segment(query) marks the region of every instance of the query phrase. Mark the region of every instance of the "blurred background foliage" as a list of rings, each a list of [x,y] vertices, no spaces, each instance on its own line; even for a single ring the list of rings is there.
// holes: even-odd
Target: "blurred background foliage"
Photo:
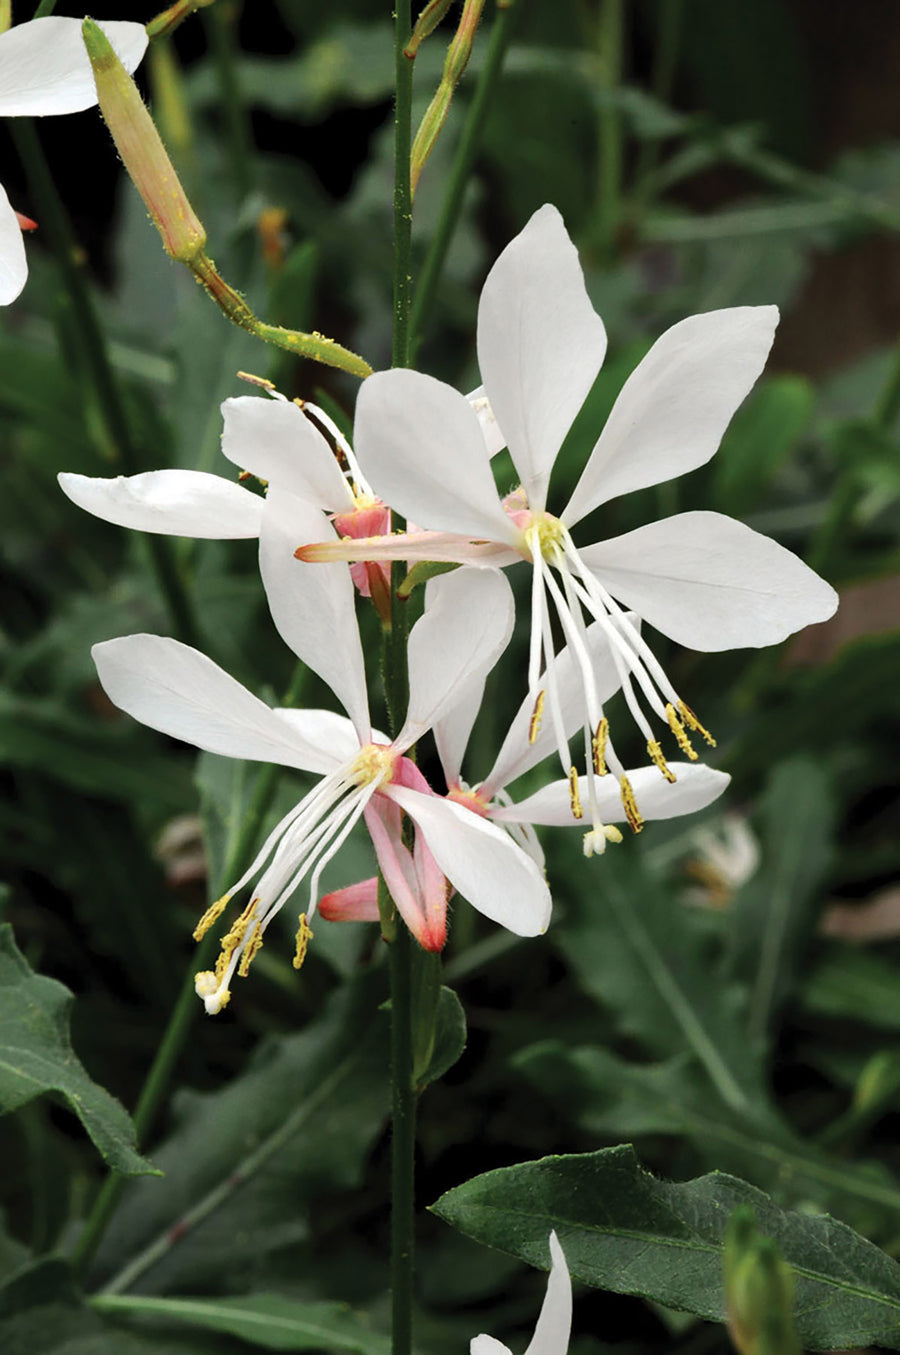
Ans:
[[[809,0],[520,0],[444,271],[423,322],[418,365],[465,390],[477,384],[474,325],[479,287],[494,256],[545,200],[561,207],[610,337],[610,356],[568,440],[554,492],[562,503],[624,378],[665,326],[696,310],[776,301],[784,315],[770,364],[709,467],[600,509],[596,526],[606,536],[688,507],[730,512],[803,555],[842,591],[839,615],[774,652],[689,655],[652,636],[659,657],[720,741],[713,760],[735,778],[726,798],[700,819],[649,826],[640,839],[586,863],[573,833],[545,833],[556,910],[546,942],[524,942],[494,929],[457,900],[444,972],[467,1012],[466,1053],[422,1099],[419,1202],[491,1167],[633,1140],[646,1166],[676,1180],[724,1168],[799,1209],[828,1210],[896,1255],[900,1196],[900,881],[900,458],[896,434],[900,399],[900,12],[885,0],[827,7]],[[219,880],[257,774],[174,744],[117,715],[94,680],[90,644],[132,630],[174,633],[145,540],[82,515],[56,489],[58,470],[111,475],[124,468],[91,379],[77,316],[43,231],[29,239],[30,283],[0,321],[0,435],[2,439],[0,725],[3,910],[29,966],[72,990],[72,1045],[90,1077],[132,1109],[192,955],[191,928]],[[387,1181],[384,1034],[370,1016],[386,989],[376,929],[320,923],[302,975],[293,974],[287,923],[220,1018],[196,1020],[171,1102],[141,1145],[166,1174],[129,1183],[98,1252],[88,1286],[159,1296],[271,1293],[320,1304],[351,1303],[367,1320],[332,1312],[328,1349],[377,1349],[386,1329]],[[140,76],[223,273],[266,319],[330,334],[381,367],[390,361],[392,40],[389,7],[366,0],[324,6],[309,0],[217,1],[146,59]],[[268,349],[227,324],[187,274],[168,262],[95,112],[42,123],[39,133],[80,244],[140,470],[172,464],[234,473],[218,452],[221,399],[248,391],[235,373],[253,371],[353,422],[354,381]],[[28,1258],[70,1249],[102,1178],[103,1164],[60,1094],[32,1101],[0,1122],[4,1220],[0,1266],[16,1279],[0,1301],[9,1351],[246,1350],[247,1334],[199,1334],[163,1312],[137,1319],[78,1306],[65,1267]],[[422,1216],[420,1348],[458,1351],[478,1329],[521,1342],[539,1307],[542,1277]],[[271,699],[291,682],[292,662],[268,620],[252,543],[173,543],[203,649]],[[605,1348],[709,1350],[726,1342],[721,1330],[636,1299],[584,1290],[576,1309],[575,1355]],[[416,267],[429,247],[494,15],[492,8],[416,198]],[[471,751],[484,774],[521,693],[501,670]],[[419,113],[436,87],[450,30],[445,22],[415,62]],[[5,128],[2,178],[16,208],[41,218]],[[371,873],[362,839],[333,868],[332,885]],[[283,812],[302,782],[285,773],[269,813]],[[110,17],[152,18],[147,6],[108,6]],[[301,700],[326,705],[330,695],[309,677]],[[375,674],[378,627],[366,616]]]

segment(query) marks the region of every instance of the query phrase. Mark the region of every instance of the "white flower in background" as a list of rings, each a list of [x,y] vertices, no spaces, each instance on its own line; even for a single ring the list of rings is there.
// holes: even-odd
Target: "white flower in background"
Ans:
[[[542,873],[505,832],[432,793],[405,752],[455,700],[458,689],[486,674],[507,644],[512,627],[512,598],[506,581],[498,574],[487,592],[466,570],[446,579],[437,604],[413,627],[409,640],[410,699],[405,724],[392,743],[370,725],[361,643],[354,613],[353,587],[345,566],[305,567],[292,560],[290,545],[297,522],[327,531],[323,514],[289,495],[272,494],[261,543],[263,577],[276,625],[295,652],[331,686],[351,718],[326,711],[272,710],[200,652],[171,639],[141,634],[98,644],[93,651],[102,685],[115,704],[149,726],[220,755],[269,762],[321,774],[322,780],[277,824],[246,873],[205,914],[194,935],[199,939],[224,911],[232,895],[254,880],[251,900],[224,938],[216,970],[197,974],[197,990],[212,1015],[228,1002],[233,974],[245,975],[270,922],[307,876],[311,877],[308,906],[301,916],[296,964],[302,963],[322,871],[364,816],[388,887],[404,920],[424,947],[440,950],[446,937],[446,879],[479,910],[521,936],[541,933],[549,923],[550,895]],[[416,823],[417,851],[411,854],[401,841],[401,810]]]
[[[550,1254],[552,1263],[545,1297],[532,1339],[524,1355],[566,1355],[571,1329],[572,1305],[571,1283],[564,1253],[554,1230],[549,1237]],[[480,1334],[470,1341],[470,1355],[513,1355],[505,1345],[489,1335]]]
[[[97,97],[91,66],[83,43],[80,19],[49,16],[21,23],[0,34],[0,117],[62,115],[81,111],[96,105]],[[20,294],[27,278],[27,264],[21,228],[34,225],[14,211],[4,190],[0,185],[0,305],[8,305]],[[129,72],[135,71],[147,47],[147,36],[141,24],[129,22],[104,22],[101,26]]]
[[[448,385],[408,369],[377,373],[365,381],[358,399],[354,438],[357,456],[372,485],[398,512],[429,530],[369,540],[304,544],[299,553],[302,560],[437,560],[500,567],[525,559],[532,567],[532,605],[528,689],[534,708],[532,735],[539,726],[544,704],[553,705],[553,612],[582,667],[582,716],[587,766],[600,770],[599,743],[605,738],[604,758],[617,778],[630,824],[637,831],[642,820],[632,787],[611,743],[583,637],[590,619],[605,629],[628,706],[660,774],[672,777],[649,717],[669,727],[684,755],[694,760],[693,732],[713,741],[671,683],[636,627],[624,620],[626,607],[680,644],[706,651],[769,645],[835,611],[837,594],[791,552],[725,515],[690,511],[596,544],[576,547],[571,531],[594,509],[622,494],[670,479],[705,463],[714,454],[731,417],[762,371],[778,320],[776,307],[742,307],[690,317],[667,330],[628,378],[567,505],[557,517],[546,510],[551,469],[564,438],[605,357],[606,333],[587,296],[578,257],[555,208],[545,205],[500,256],[486,280],[478,311],[478,352],[484,386],[479,422],[470,403]],[[501,501],[485,450],[485,398],[507,445],[522,484]],[[559,759],[567,772],[567,750],[558,740]]]

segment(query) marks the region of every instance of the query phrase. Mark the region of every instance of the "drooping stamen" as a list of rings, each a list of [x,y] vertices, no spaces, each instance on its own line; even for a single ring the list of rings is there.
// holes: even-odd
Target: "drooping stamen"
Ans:
[[[299,925],[296,938],[295,954],[292,961],[294,970],[300,970],[305,960],[309,942],[313,937],[313,933],[309,925],[306,912],[299,915]]]
[[[698,755],[693,747],[686,731],[671,702],[665,706],[665,712],[668,724],[682,752],[692,761],[698,761]]]
[[[195,941],[199,942],[210,928],[219,918],[231,899],[231,895],[226,893],[210,905],[197,924],[192,934]]]
[[[528,737],[529,745],[534,743],[540,730],[546,694],[546,690],[542,688],[538,691],[531,717],[529,722]]]
[[[545,607],[543,569],[544,565],[540,544],[540,536],[538,528],[535,524],[525,534],[526,543],[531,552],[532,560],[531,607],[531,627],[529,643],[528,682],[529,693],[537,688],[541,669],[542,647],[542,639],[544,632],[544,611]],[[545,657],[545,664],[552,657],[548,653]]]
[[[251,963],[263,945],[262,922],[258,920],[243,951],[237,972],[240,977],[246,977]]]
[[[575,819],[580,820],[583,816],[583,809],[580,801],[577,769],[573,764],[570,769],[568,777],[570,798],[570,803],[572,814]]]
[[[660,771],[664,777],[669,783],[675,783],[676,777],[669,767],[658,742],[654,740],[647,741],[647,751],[652,761]]]
[[[708,745],[713,747],[717,746],[716,741],[700,722],[694,712],[684,702],[679,700],[678,705],[678,709],[684,723],[693,731],[700,733]]]

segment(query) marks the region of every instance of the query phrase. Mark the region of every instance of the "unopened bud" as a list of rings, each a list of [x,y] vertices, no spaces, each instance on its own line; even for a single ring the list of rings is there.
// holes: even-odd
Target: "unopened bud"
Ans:
[[[124,164],[161,236],[165,250],[174,259],[190,264],[202,251],[206,242],[206,232],[191,206],[137,87],[122,65],[105,34],[95,22],[86,18],[82,26],[83,37],[93,70],[100,108]]]
[[[724,1266],[728,1330],[734,1345],[741,1355],[802,1355],[793,1319],[794,1280],[791,1268],[783,1259],[775,1242],[759,1233],[753,1210],[747,1206],[737,1206],[729,1220],[724,1249]]]
[[[199,8],[205,7],[213,3],[213,0],[177,0],[171,6],[149,21],[146,27],[148,35],[151,40],[170,34],[182,22]]]

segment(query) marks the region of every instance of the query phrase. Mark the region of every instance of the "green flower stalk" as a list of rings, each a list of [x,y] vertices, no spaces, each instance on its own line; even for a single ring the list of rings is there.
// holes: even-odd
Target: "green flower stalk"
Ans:
[[[409,41],[404,48],[404,55],[410,59],[414,59],[423,40],[430,35],[448,12],[452,0],[430,0],[420,13]]]
[[[365,378],[373,370],[365,360],[320,333],[305,334],[260,322],[244,299],[222,277],[205,251],[206,231],[190,203],[134,81],[128,75],[99,25],[85,18],[82,32],[95,77],[100,109],[127,170],[161,236],[167,255],[188,266],[226,316],[233,322],[267,342],[299,355]]]
[[[457,31],[449,46],[441,81],[416,133],[411,155],[411,186],[414,194],[421,173],[447,117],[454,91],[464,72],[471,54],[475,35],[484,6],[484,0],[466,0]],[[429,11],[429,5],[420,17],[416,33]],[[431,30],[426,26],[418,41]],[[406,55],[410,55],[411,42],[406,49]],[[413,56],[418,46],[416,41]]]
[[[175,0],[177,1],[146,24],[146,31],[151,40],[171,34],[181,23],[200,8],[204,8],[212,4],[215,0]]]

